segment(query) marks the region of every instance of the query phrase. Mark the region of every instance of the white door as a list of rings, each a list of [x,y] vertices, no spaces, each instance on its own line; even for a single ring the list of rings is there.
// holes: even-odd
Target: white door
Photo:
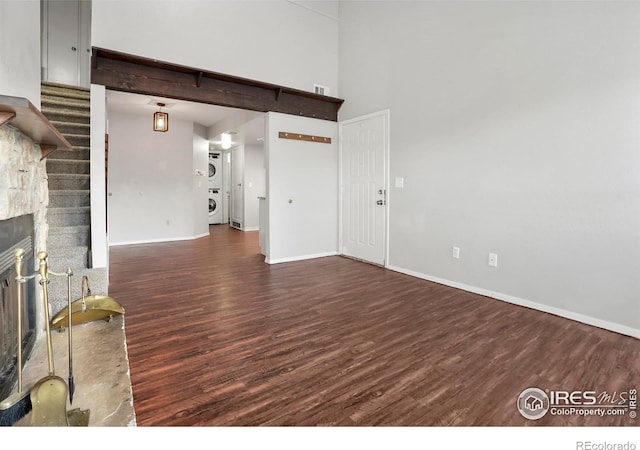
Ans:
[[[44,80],[68,85],[90,87],[90,46],[91,3],[86,1],[73,0],[43,1],[43,24],[42,58],[45,69]]]
[[[387,182],[387,170],[389,111],[384,111],[340,123],[341,183],[341,230],[342,254],[377,264],[386,265]]]

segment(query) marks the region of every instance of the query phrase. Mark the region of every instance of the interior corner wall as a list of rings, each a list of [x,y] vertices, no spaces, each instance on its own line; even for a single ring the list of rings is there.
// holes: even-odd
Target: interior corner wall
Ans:
[[[193,179],[193,194],[192,198],[193,236],[204,236],[209,234],[208,213],[208,157],[209,151],[208,128],[199,124],[193,124],[193,165],[192,169]]]
[[[195,237],[194,190],[194,123],[171,119],[169,131],[164,133],[152,131],[150,116],[109,110],[109,175],[108,182],[109,200],[108,211],[110,245],[116,245],[191,239]]]
[[[25,1],[9,0],[1,0],[0,5],[0,65],[0,95],[6,95],[26,98],[39,109],[41,105],[40,82],[41,78],[40,49],[40,0]]]
[[[265,155],[267,171],[266,191],[268,214],[268,239],[265,262],[272,263],[297,260],[338,254],[338,167],[337,122],[326,121],[270,112],[266,117]],[[278,138],[279,131],[294,131],[298,133],[328,137],[332,139],[331,144],[285,139]]]
[[[245,144],[244,149],[244,220],[243,225],[245,231],[259,230],[259,203],[258,196],[265,196],[265,179],[264,150],[263,145]]]
[[[411,2],[369,1],[340,3],[339,86],[344,102],[339,118],[346,119],[389,108],[391,117],[389,219],[389,263],[392,268],[640,337],[640,132],[640,2]],[[488,267],[488,252],[498,253],[498,267]],[[404,178],[404,188],[394,188],[396,176]],[[452,259],[452,246],[460,247],[460,259]]]
[[[92,17],[92,45],[99,47],[155,59],[313,92],[313,84],[329,86],[331,95],[337,95],[338,24],[337,19],[286,0],[252,1],[146,0],[93,0]]]

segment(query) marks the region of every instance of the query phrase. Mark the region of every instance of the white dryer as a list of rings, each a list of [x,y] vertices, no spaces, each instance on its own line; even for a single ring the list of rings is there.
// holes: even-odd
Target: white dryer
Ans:
[[[222,188],[222,156],[220,152],[216,152],[209,153],[208,172],[208,180],[210,188]]]
[[[222,223],[222,188],[209,188],[208,200],[209,206],[209,224],[218,224]]]

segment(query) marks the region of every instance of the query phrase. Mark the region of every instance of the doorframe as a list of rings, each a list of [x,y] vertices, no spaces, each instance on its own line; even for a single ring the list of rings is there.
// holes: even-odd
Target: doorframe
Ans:
[[[230,223],[231,197],[231,164],[230,160],[231,156],[231,149],[224,149],[221,151],[222,159],[222,188],[223,194],[222,198],[223,216],[222,223],[227,225]]]
[[[338,151],[338,177],[339,187],[338,210],[338,219],[339,223],[338,232],[338,254],[343,255],[343,230],[344,226],[343,219],[343,199],[344,195],[342,157],[343,155],[343,125],[347,125],[355,123],[375,117],[383,116],[385,120],[385,130],[384,151],[383,160],[385,165],[384,172],[384,188],[386,193],[385,198],[385,213],[383,239],[384,239],[383,247],[384,251],[383,259],[385,268],[389,267],[389,239],[390,183],[390,108],[382,110],[342,121],[338,121],[338,138],[339,142]]]

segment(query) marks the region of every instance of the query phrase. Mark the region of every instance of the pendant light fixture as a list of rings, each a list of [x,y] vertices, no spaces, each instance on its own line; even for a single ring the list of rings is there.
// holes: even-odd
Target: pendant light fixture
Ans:
[[[166,105],[163,103],[157,103],[160,109],[160,110],[154,113],[153,120],[153,131],[164,132],[168,131],[169,127],[169,120],[168,113],[162,112],[162,108]]]

